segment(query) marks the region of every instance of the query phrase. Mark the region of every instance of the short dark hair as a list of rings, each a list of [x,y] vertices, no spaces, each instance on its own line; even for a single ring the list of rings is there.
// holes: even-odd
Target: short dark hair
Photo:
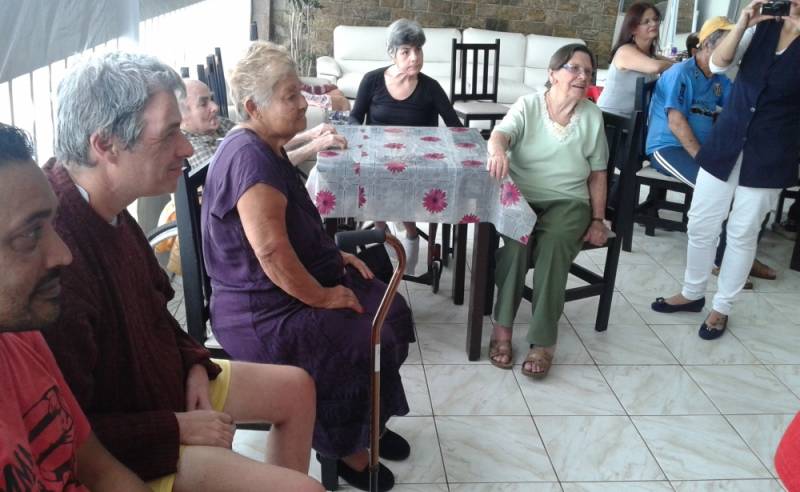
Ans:
[[[593,72],[596,68],[596,62],[595,57],[591,50],[586,45],[578,43],[571,43],[563,46],[554,52],[549,62],[548,68],[553,71],[556,71],[562,68],[577,52],[581,52],[587,54],[591,61]],[[551,85],[548,77],[545,86],[549,89]]]
[[[27,133],[23,130],[17,127],[0,123],[0,166],[13,162],[26,162],[33,161],[34,149],[31,141]]]
[[[699,37],[696,33],[692,33],[687,36],[686,41],[686,46],[687,53],[690,57],[693,49],[700,49]]]

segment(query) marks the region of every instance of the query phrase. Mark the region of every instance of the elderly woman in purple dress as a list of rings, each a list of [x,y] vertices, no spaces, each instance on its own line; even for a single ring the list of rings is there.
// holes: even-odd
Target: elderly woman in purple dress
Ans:
[[[305,127],[307,106],[293,62],[284,49],[270,43],[256,42],[235,68],[229,83],[242,123],[227,135],[212,160],[204,189],[202,208],[203,250],[212,285],[211,318],[214,335],[234,359],[300,366],[310,373],[317,385],[317,418],[312,445],[320,455],[338,459],[338,474],[357,488],[368,489],[368,459],[370,372],[370,325],[386,287],[360,259],[340,251],[323,228],[321,218],[293,165],[288,159],[282,146]],[[381,425],[392,415],[405,415],[409,410],[399,371],[414,340],[412,315],[404,299],[398,295],[383,326],[381,345]],[[405,439],[386,429],[381,439],[381,456],[387,459],[405,459],[411,450]],[[380,490],[389,490],[395,481],[391,471],[382,465],[380,472]]]

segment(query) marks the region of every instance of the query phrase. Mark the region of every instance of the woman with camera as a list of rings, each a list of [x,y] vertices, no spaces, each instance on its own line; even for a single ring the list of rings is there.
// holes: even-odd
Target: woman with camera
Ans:
[[[700,337],[708,340],[719,338],[726,329],[734,298],[743,287],[753,262],[760,225],[775,202],[781,189],[797,183],[800,127],[800,43],[800,0],[769,2],[765,0],[753,0],[743,11],[737,23],[728,36],[719,43],[711,58],[710,66],[713,72],[721,72],[741,61],[737,78],[726,106],[696,158],[701,168],[698,175],[688,223],[687,263],[682,292],[668,299],[658,298],[651,307],[658,312],[701,311],[705,303],[704,292],[713,261],[716,240],[728,210],[727,249],[719,272],[718,287],[710,313],[699,329]]]

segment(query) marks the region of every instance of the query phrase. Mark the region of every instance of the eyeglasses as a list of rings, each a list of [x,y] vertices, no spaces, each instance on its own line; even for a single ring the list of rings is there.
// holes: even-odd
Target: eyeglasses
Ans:
[[[660,24],[661,20],[660,18],[652,18],[650,19],[645,19],[640,22],[639,25],[643,25],[642,26],[651,24],[656,25]]]
[[[575,75],[583,74],[587,78],[591,78],[593,73],[593,69],[589,68],[585,68],[567,63],[560,67]]]

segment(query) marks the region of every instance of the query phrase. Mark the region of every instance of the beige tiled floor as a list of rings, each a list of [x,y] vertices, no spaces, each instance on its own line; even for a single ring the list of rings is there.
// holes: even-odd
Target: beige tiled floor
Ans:
[[[656,237],[646,237],[637,226],[633,253],[622,253],[609,330],[598,334],[593,328],[597,300],[568,302],[561,323],[556,364],[547,379],[537,382],[520,375],[519,363],[525,355],[523,342],[516,343],[516,363],[512,372],[496,369],[487,362],[488,322],[484,326],[484,354],[479,362],[467,361],[465,351],[466,308],[454,306],[447,297],[451,275],[445,270],[440,294],[434,295],[425,287],[408,283],[403,290],[414,312],[418,339],[402,372],[412,413],[390,421],[390,426],[411,441],[413,453],[407,462],[386,462],[396,475],[398,492],[501,492],[780,491],[772,463],[774,450],[786,426],[800,407],[800,272],[787,270],[792,243],[768,232],[761,244],[759,258],[780,271],[777,281],[755,280],[755,291],[741,294],[730,320],[729,332],[716,342],[699,340],[696,330],[706,313],[668,315],[651,312],[649,305],[655,297],[673,294],[679,289],[685,255],[685,234],[658,231]],[[239,431],[234,448],[256,459],[263,459],[264,434]],[[602,265],[604,252],[582,253],[578,261],[596,270]],[[516,328],[521,339],[530,306],[523,303]],[[318,476],[318,465],[312,460],[312,475]],[[173,304],[180,318],[180,298]]]

